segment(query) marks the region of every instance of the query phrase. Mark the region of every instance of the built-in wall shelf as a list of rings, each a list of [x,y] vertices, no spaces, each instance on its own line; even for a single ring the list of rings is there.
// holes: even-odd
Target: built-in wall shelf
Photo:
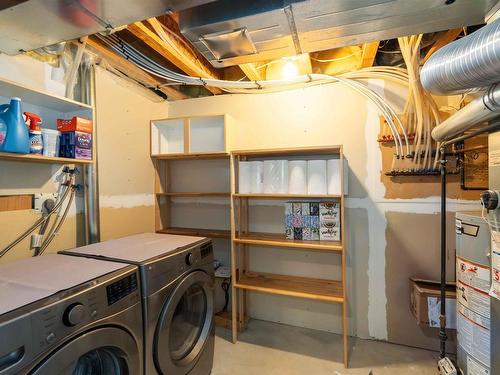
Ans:
[[[245,271],[240,277],[235,284],[235,288],[261,292],[323,301],[339,303],[344,303],[342,281],[337,281],[293,276]]]
[[[340,195],[318,195],[296,194],[269,194],[263,193],[259,194],[245,193],[236,193],[232,195],[237,198],[243,198],[266,199],[276,199],[280,200],[299,199],[340,199]]]
[[[151,156],[158,158],[165,158],[186,155],[198,155],[194,157],[199,157],[205,154],[223,154],[227,151],[226,140],[226,115],[222,114],[217,115],[197,116],[174,118],[151,120]]]
[[[24,102],[50,109],[55,111],[67,113],[85,110],[93,110],[92,106],[60,96],[55,95],[2,78],[0,78],[0,95],[10,97],[19,97]]]
[[[227,238],[227,239],[231,238],[231,234],[229,230],[212,229],[196,228],[190,228],[171,227],[167,228],[159,229],[156,231],[159,233],[171,234],[184,235],[204,237],[215,238]]]
[[[33,154],[24,154],[10,153],[0,152],[0,160],[6,160],[22,162],[44,163],[49,164],[92,164],[94,160],[75,159],[71,158],[53,157],[46,156]]]
[[[262,246],[276,247],[297,248],[321,251],[335,251],[339,252],[343,251],[343,244],[339,241],[332,241],[300,240],[286,239],[285,235],[280,233],[243,233],[241,234],[237,234],[233,240],[237,243],[244,244]]]
[[[155,194],[158,196],[182,197],[230,197],[230,192],[161,192]]]
[[[229,159],[230,155],[224,152],[216,152],[214,153],[183,153],[161,154],[151,155],[152,159],[167,160],[185,160],[198,159],[202,160],[213,159]]]

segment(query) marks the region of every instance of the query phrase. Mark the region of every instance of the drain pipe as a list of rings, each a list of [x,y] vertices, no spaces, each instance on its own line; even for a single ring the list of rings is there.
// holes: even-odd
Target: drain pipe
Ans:
[[[82,101],[91,104],[93,108],[93,125],[94,129],[93,146],[93,154],[94,164],[85,164],[83,168],[84,201],[85,205],[85,240],[86,244],[92,244],[100,241],[100,226],[99,203],[98,168],[97,137],[97,115],[95,111],[95,68],[93,64],[83,64],[82,71],[84,78],[80,81],[82,82],[81,89]]]

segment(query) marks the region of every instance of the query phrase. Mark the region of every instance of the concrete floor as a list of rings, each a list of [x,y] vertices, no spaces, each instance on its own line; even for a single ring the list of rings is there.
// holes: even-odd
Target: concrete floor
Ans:
[[[297,374],[316,375],[326,374],[331,375],[351,374],[356,375],[404,375],[411,374],[426,375],[437,375],[436,363],[439,353],[376,341],[351,338],[350,343],[351,347],[350,368],[345,370],[342,363],[342,344],[340,335],[256,320],[251,320],[247,330],[241,334],[237,343],[233,345],[230,341],[230,331],[217,328],[214,365],[212,375],[293,375]]]

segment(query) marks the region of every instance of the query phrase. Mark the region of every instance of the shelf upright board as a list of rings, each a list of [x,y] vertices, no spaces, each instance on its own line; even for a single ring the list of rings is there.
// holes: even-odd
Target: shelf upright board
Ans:
[[[232,278],[237,281],[233,285],[232,296],[238,296],[238,303],[234,298],[232,302],[232,338],[235,343],[238,335],[236,321],[239,317],[240,322],[247,318],[248,291],[289,296],[342,304],[343,356],[344,367],[348,367],[347,306],[345,244],[345,221],[343,157],[342,146],[336,146],[295,148],[285,149],[265,149],[232,151],[230,160],[231,168],[231,266]],[[239,193],[238,172],[238,165],[240,161],[277,158],[292,158],[300,157],[309,158],[337,156],[340,160],[340,179],[341,195],[275,194],[265,194]],[[281,200],[308,199],[316,201],[332,200],[340,203],[341,241],[310,240],[294,240],[286,239],[284,234],[274,233],[255,233],[249,231],[249,223],[248,206],[251,199],[266,200]],[[322,251],[340,255],[342,259],[341,280],[330,280],[263,273],[250,271],[248,257],[250,246],[262,246],[299,249],[303,251]]]

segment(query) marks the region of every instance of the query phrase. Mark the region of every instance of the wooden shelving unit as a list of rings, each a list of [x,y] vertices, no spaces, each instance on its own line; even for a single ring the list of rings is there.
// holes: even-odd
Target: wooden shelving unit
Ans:
[[[180,235],[197,236],[213,238],[227,238],[227,239],[231,238],[230,230],[211,229],[193,228],[188,228],[182,227],[184,228],[174,227],[168,227],[161,229],[157,230],[158,233],[175,234]]]
[[[243,150],[231,152],[230,166],[231,170],[231,264],[232,278],[237,281],[232,286],[232,338],[235,343],[238,337],[238,326],[246,323],[248,299],[246,292],[257,292],[302,298],[341,304],[342,308],[343,359],[345,368],[348,364],[347,311],[345,237],[344,231],[345,227],[344,184],[344,169],[342,146],[257,150]],[[238,165],[240,161],[271,158],[275,157],[288,158],[302,157],[312,159],[316,157],[338,157],[340,161],[341,195],[251,194],[238,194]],[[289,200],[300,199],[314,201],[326,201],[330,200],[340,202],[341,241],[327,241],[295,240],[286,239],[284,233],[255,233],[249,231],[249,202],[253,199],[264,199]],[[318,251],[329,252],[341,256],[341,280],[331,280],[255,272],[248,269],[249,263],[249,252],[252,246],[257,246],[296,249],[303,251]]]

